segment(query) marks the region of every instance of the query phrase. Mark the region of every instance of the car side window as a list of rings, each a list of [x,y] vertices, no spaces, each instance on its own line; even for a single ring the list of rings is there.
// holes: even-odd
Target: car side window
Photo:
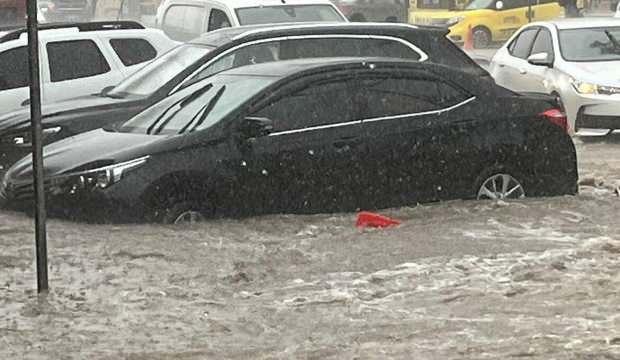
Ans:
[[[348,38],[345,37],[341,38],[330,38],[298,39],[282,41],[280,47],[280,59],[287,59],[309,58],[320,57],[386,57],[399,58],[413,60],[419,60],[421,56],[418,52],[402,43],[395,40],[383,39],[370,39]]]
[[[96,44],[91,40],[75,40],[73,41],[52,42],[47,44],[47,50],[49,62],[50,76],[52,82],[57,82],[81,78],[91,77],[109,72],[111,70],[110,66]]]
[[[212,9],[209,18],[208,31],[218,30],[216,29],[231,27],[231,23],[228,17],[224,11],[217,9]]]
[[[504,6],[503,10],[515,9],[524,7],[528,7],[528,0],[503,0]],[[536,0],[531,0],[532,2],[532,6],[536,5]]]
[[[541,29],[538,34],[532,48],[530,54],[547,53],[551,60],[554,56],[553,44],[551,34],[548,29]]]
[[[457,104],[467,99],[468,95],[463,91],[441,80],[434,78],[409,74],[384,75],[380,75],[361,79],[361,87],[366,102],[361,105],[362,113],[362,118],[367,119],[389,116],[393,116],[418,113],[443,109]]]
[[[521,32],[512,42],[509,46],[508,50],[511,55],[519,58],[526,59],[530,53],[534,39],[539,30],[536,28],[530,28]]]
[[[162,29],[172,39],[180,41],[188,41],[202,34],[204,21],[204,8],[199,6],[183,5],[172,5],[165,13],[162,23]]]
[[[241,66],[273,61],[320,57],[389,57],[413,60],[420,60],[420,54],[409,47],[395,40],[381,39],[344,38],[324,38],[283,40],[250,45],[239,49],[218,59],[200,71],[182,85],[184,87],[222,71]]]
[[[348,122],[357,119],[356,98],[354,91],[356,81],[351,79],[343,79],[318,82],[278,99],[259,110],[252,116],[267,117],[274,122],[274,132],[303,129],[309,127]]]
[[[4,51],[5,52],[0,53],[0,91],[24,87],[29,86],[28,58],[26,46],[22,46]]]
[[[117,55],[125,66],[130,66],[142,63],[153,59],[158,56],[156,50],[146,39],[130,38],[126,38],[122,39],[111,39],[110,44]]]

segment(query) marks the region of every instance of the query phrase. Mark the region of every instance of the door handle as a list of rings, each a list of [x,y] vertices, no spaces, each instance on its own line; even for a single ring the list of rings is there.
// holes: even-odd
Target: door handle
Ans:
[[[21,104],[21,106],[26,106],[30,105],[30,99],[28,99],[24,100]]]
[[[519,71],[519,73],[523,75],[527,74],[527,70],[526,70],[522,68],[520,68]]]

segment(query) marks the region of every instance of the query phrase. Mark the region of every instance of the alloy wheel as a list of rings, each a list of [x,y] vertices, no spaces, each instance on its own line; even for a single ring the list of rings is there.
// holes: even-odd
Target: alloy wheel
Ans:
[[[183,212],[175,219],[173,223],[176,225],[189,224],[193,224],[198,223],[204,221],[204,217],[200,212],[193,210],[190,210]]]
[[[478,200],[485,199],[497,200],[502,199],[520,199],[525,197],[525,192],[521,183],[509,174],[496,174],[484,180],[478,192],[477,197]]]

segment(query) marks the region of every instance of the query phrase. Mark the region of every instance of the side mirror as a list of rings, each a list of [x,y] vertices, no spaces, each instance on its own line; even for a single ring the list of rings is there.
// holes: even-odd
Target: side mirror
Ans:
[[[271,119],[264,117],[253,117],[245,117],[242,123],[239,128],[239,132],[246,138],[254,138],[267,135],[272,132],[273,128],[273,122]]]
[[[503,1],[499,0],[501,1],[497,1],[495,5],[496,10],[502,10],[504,8],[504,4]]]
[[[553,67],[553,61],[549,59],[549,54],[546,52],[541,52],[543,53],[538,53],[530,55],[527,59],[528,63],[529,63],[536,66],[540,66]]]

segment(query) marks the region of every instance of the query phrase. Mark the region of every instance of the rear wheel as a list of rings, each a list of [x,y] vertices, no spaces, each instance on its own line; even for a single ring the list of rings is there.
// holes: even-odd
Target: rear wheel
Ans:
[[[521,199],[526,197],[524,188],[521,182],[512,175],[504,172],[495,173],[483,178],[478,187],[476,198],[479,200],[488,199],[492,200],[515,199]]]
[[[489,47],[492,41],[492,37],[491,33],[487,28],[479,26],[472,30],[473,44],[474,48],[478,49],[487,48]]]

